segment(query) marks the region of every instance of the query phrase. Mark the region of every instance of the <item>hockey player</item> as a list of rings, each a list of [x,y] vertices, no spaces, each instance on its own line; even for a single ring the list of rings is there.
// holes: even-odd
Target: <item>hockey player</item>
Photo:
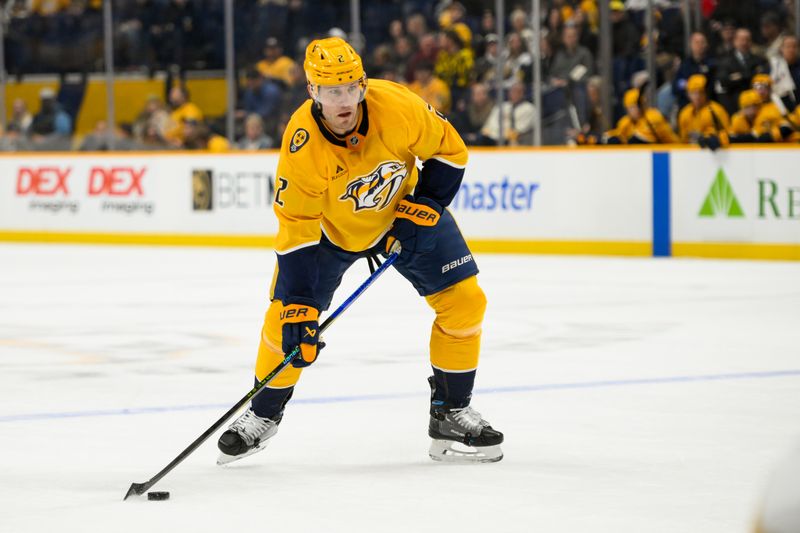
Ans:
[[[627,114],[619,120],[615,129],[608,131],[605,135],[605,144],[671,144],[678,143],[679,139],[661,113],[655,108],[648,106],[645,95],[638,89],[630,89],[623,95],[623,101]]]
[[[767,74],[758,74],[753,77],[752,88],[761,97],[761,104],[755,120],[754,133],[759,142],[782,142],[790,137],[795,130],[793,122],[789,118],[782,110],[783,104],[778,105],[772,98],[772,78]]]
[[[696,143],[703,147],[707,147],[713,150],[730,145],[727,130],[729,126],[729,116],[726,110],[717,102],[709,101],[706,93],[707,79],[703,74],[696,74],[689,77],[685,88],[690,101],[679,113],[679,128],[681,141],[685,143]]]
[[[313,363],[324,344],[318,340],[319,314],[328,308],[345,271],[360,258],[388,252],[397,241],[403,249],[394,265],[436,312],[430,339],[430,359],[432,367],[429,434],[433,439],[429,453],[432,459],[459,462],[489,462],[501,460],[503,435],[492,427],[469,405],[479,356],[481,329],[486,299],[476,280],[477,266],[450,212],[445,209],[458,190],[467,160],[466,146],[447,120],[405,87],[385,80],[367,80],[359,55],[341,38],[327,38],[309,43],[304,64],[310,98],[294,113],[283,135],[273,207],[280,223],[276,242],[277,264],[271,292],[271,303],[264,320],[255,371],[257,382],[282,361],[285,354],[299,345],[302,355],[273,380],[219,439],[221,465],[261,450],[275,433],[303,368]],[[453,443],[465,444],[470,450],[458,452]],[[415,157],[422,161],[422,170],[416,170]]]
[[[732,143],[753,143],[757,142],[756,136],[754,130],[755,120],[761,104],[761,98],[757,92],[753,90],[746,90],[741,93],[739,97],[739,104],[740,110],[732,116],[729,137]]]

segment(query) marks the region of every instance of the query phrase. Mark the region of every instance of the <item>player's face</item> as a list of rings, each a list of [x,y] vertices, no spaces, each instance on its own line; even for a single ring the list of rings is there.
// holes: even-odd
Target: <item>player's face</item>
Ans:
[[[362,89],[360,81],[346,84],[330,86],[320,86],[317,91],[317,100],[322,106],[322,114],[329,126],[337,133],[344,133],[354,128],[357,120],[357,107],[362,95]]]
[[[698,107],[705,103],[705,93],[701,91],[690,91],[688,94],[689,99],[692,103],[694,105]]]
[[[769,85],[760,83],[754,84],[754,88],[759,95],[763,101],[769,100],[771,89]]]

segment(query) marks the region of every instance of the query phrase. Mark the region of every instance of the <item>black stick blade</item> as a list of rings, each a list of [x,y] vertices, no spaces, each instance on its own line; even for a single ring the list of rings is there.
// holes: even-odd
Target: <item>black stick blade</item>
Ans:
[[[126,501],[128,497],[134,495],[139,496],[145,493],[149,489],[150,485],[146,483],[133,483],[130,487],[127,493],[124,498]]]

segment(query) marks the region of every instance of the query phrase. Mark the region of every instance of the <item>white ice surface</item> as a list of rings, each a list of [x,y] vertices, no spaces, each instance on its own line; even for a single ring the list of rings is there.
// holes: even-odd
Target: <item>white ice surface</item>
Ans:
[[[121,501],[128,487],[155,474],[252,387],[252,367],[274,262],[271,251],[213,249],[0,245],[0,532],[334,532],[748,532],[758,509],[758,500],[773,463],[800,439],[800,265],[795,263],[500,256],[479,256],[480,280],[489,298],[481,362],[473,405],[506,434],[505,459],[496,465],[446,466],[427,459],[427,339],[433,313],[396,271],[387,272],[325,335],[328,344],[318,363],[304,373],[280,430],[267,451],[226,468],[216,467],[216,435],[153,489],[171,491],[169,502]],[[337,306],[368,273],[365,261],[350,270],[333,303]]]

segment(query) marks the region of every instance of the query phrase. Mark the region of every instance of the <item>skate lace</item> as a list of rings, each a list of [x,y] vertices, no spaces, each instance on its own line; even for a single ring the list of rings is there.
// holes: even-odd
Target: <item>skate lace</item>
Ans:
[[[250,446],[259,437],[269,429],[272,423],[269,419],[263,419],[257,416],[252,410],[249,409],[231,425],[230,429],[235,431],[242,436],[246,443]]]
[[[467,429],[473,431],[481,429],[489,424],[482,419],[482,415],[480,413],[468,406],[464,408],[452,411],[453,417],[458,423]]]

